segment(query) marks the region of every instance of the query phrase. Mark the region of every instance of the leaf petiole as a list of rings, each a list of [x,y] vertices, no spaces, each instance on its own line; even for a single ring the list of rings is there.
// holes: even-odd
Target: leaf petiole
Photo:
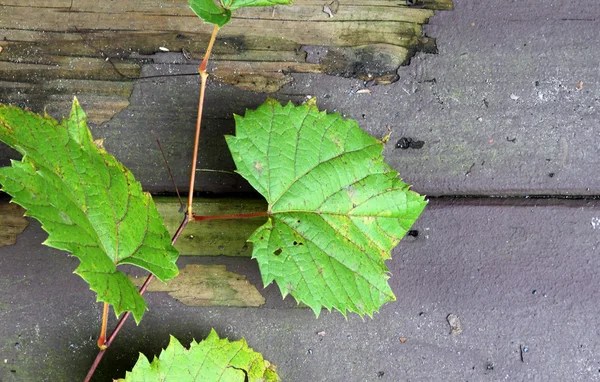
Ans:
[[[89,382],[108,348],[112,343],[130,315],[132,314],[128,310],[120,319],[110,335],[106,341],[103,341],[104,347],[100,347],[100,351],[97,355],[84,380],[84,382]],[[184,216],[182,222],[176,232],[172,237],[171,244],[174,245],[190,220],[187,216]],[[150,273],[142,286],[139,290],[140,295],[143,295],[151,281],[153,280],[154,274]],[[105,305],[105,312],[108,312]],[[106,327],[103,332],[106,333]],[[103,321],[103,327],[104,325],[104,319]]]
[[[109,308],[109,304],[105,302],[104,301],[103,312],[101,330],[97,343],[100,350],[104,350],[107,348],[106,341],[107,324]]]

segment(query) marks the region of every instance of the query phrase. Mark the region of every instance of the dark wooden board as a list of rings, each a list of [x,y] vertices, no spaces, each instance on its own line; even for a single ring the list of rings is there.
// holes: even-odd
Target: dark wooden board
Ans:
[[[436,37],[439,54],[418,54],[397,71],[398,81],[390,85],[372,85],[360,80],[315,73],[291,73],[294,80],[272,95],[282,101],[302,102],[308,96],[317,96],[319,107],[355,118],[367,132],[382,138],[390,125],[392,137],[384,152],[387,160],[415,190],[432,196],[441,195],[600,195],[600,179],[594,170],[600,167],[598,151],[600,140],[595,128],[599,118],[600,102],[599,61],[600,29],[595,26],[600,17],[600,8],[595,0],[581,0],[569,6],[558,6],[549,0],[543,0],[534,6],[528,2],[507,3],[500,0],[486,2],[458,1],[454,10],[437,13],[425,27],[425,34]],[[179,188],[187,189],[198,86],[197,56],[190,62],[179,52],[157,53],[148,48],[134,58],[111,60],[126,77],[120,76],[108,62],[95,81],[105,87],[100,91],[81,82],[70,82],[61,89],[61,81],[76,81],[55,77],[42,81],[54,95],[49,103],[47,97],[34,105],[50,104],[49,113],[59,116],[67,112],[73,83],[84,87],[79,95],[90,112],[95,137],[106,137],[105,145],[137,175],[147,189],[153,192],[172,192],[173,188],[151,130],[155,130],[164,146]],[[259,105],[267,95],[227,85],[213,77],[210,81],[198,165],[203,170],[198,179],[198,190],[213,193],[253,192],[235,173],[222,135],[235,131],[231,115]],[[12,100],[34,99],[32,94],[19,90],[20,82],[7,82],[6,89]],[[394,144],[403,137],[425,141],[423,149],[395,149]],[[307,55],[302,64],[318,65],[324,47],[306,46]],[[214,73],[242,52],[233,48],[229,57],[216,55],[210,70]],[[8,151],[1,149],[0,164],[8,164]],[[101,59],[97,52],[88,46],[85,54]],[[235,45],[223,34],[222,46]],[[82,36],[76,34],[70,38],[81,42]],[[356,93],[366,88],[372,93]],[[104,107],[109,98],[112,106]]]
[[[228,271],[242,275],[265,297],[265,304],[258,308],[189,307],[163,292],[147,293],[149,309],[139,326],[129,321],[104,359],[97,378],[104,380],[120,376],[135,362],[140,351],[151,357],[165,347],[171,333],[187,345],[191,339],[202,340],[211,328],[231,339],[246,338],[251,346],[277,365],[283,380],[336,381],[342,376],[349,380],[378,380],[377,373],[383,371],[389,380],[488,380],[505,379],[520,381],[536,376],[543,380],[596,380],[600,343],[597,339],[600,259],[599,255],[600,203],[577,201],[490,201],[432,202],[415,225],[420,235],[404,239],[393,252],[393,259],[387,262],[392,273],[391,284],[398,301],[385,305],[373,320],[324,312],[317,320],[310,309],[291,309],[297,305],[288,298],[283,301],[275,285],[263,289],[254,260],[226,257],[184,257],[178,266],[223,264]],[[1,344],[0,379],[4,381],[81,380],[97,351],[96,338],[100,324],[101,308],[84,282],[73,272],[78,260],[40,244],[46,238],[38,223],[32,222],[14,245],[0,248],[0,332]],[[451,336],[447,315],[456,314],[462,322],[463,334]],[[521,362],[519,351],[521,345],[528,348]]]

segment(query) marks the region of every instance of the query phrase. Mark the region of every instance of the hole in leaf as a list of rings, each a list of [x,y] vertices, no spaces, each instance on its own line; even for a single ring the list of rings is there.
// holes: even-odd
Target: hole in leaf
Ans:
[[[297,223],[301,223],[301,220],[297,220]]]
[[[272,253],[276,256],[278,256],[282,253],[282,249],[280,248],[276,250]]]
[[[295,241],[293,243],[294,246],[298,245],[298,243],[299,242]]]

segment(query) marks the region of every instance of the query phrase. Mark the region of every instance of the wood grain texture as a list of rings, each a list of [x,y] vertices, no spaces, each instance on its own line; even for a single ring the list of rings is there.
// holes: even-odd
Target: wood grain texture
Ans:
[[[17,236],[24,231],[29,224],[29,220],[24,217],[25,210],[18,205],[10,203],[10,204],[6,201],[0,200],[0,247],[16,244]]]
[[[266,217],[246,219],[231,219],[191,222],[186,227],[175,246],[179,251],[181,255],[195,255],[212,256],[221,255],[239,257],[250,257],[252,253],[251,243],[246,242],[247,238],[261,225],[266,221]],[[265,201],[260,199],[236,198],[203,198],[195,197],[193,207],[194,213],[199,216],[224,215],[243,213],[263,212],[267,210],[267,205]],[[154,199],[159,210],[170,233],[174,234],[183,219],[183,213],[179,212],[179,203],[176,197],[155,197]]]
[[[182,303],[189,306],[213,306],[258,307],[265,304],[265,299],[253,285],[242,275],[227,271],[226,265],[212,265],[190,264],[181,269],[179,275],[165,284],[157,280],[153,280],[148,287],[148,292],[165,292]],[[130,276],[130,280],[139,288],[143,283],[145,278]]]
[[[130,0],[103,2],[88,0],[37,0],[26,3],[16,0],[1,0],[0,5],[0,46],[3,50],[0,54],[0,102],[17,104],[37,110],[60,110],[73,95],[78,95],[93,124],[101,124],[126,107],[135,82],[140,76],[142,65],[153,61],[145,56],[164,51],[181,52],[186,61],[194,62],[202,57],[212,28],[198,19],[189,8],[186,0]],[[423,0],[410,7],[405,2],[336,0],[333,17],[323,11],[324,1],[298,0],[293,6],[257,7],[238,10],[229,24],[221,30],[213,52],[213,74],[218,80],[244,89],[262,92],[274,92],[292,80],[291,73],[325,73],[386,83],[397,80],[396,69],[406,63],[415,52],[435,50],[435,40],[422,35],[422,26],[433,14],[433,10],[452,9],[452,0]],[[306,47],[327,47],[317,62],[307,62]]]

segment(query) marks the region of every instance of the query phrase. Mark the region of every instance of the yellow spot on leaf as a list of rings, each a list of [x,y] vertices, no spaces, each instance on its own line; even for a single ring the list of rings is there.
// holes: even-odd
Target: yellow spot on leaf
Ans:
[[[258,161],[254,163],[254,169],[260,174],[262,173],[263,169],[263,164],[260,162]]]

